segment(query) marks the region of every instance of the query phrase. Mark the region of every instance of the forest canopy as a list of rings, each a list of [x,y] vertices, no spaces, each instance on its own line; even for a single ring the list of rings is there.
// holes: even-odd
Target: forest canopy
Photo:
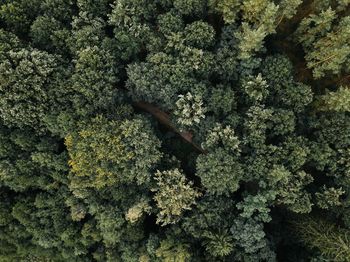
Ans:
[[[54,0],[0,0],[0,261],[105,262],[182,262],[329,261],[350,262],[350,0]]]

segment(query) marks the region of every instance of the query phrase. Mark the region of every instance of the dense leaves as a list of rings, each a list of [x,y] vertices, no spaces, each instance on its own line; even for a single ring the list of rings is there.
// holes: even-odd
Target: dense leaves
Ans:
[[[349,79],[350,51],[350,2],[346,0],[303,1],[299,0],[100,0],[1,0],[0,5],[0,261],[136,262],[243,261],[350,261],[350,84]]]

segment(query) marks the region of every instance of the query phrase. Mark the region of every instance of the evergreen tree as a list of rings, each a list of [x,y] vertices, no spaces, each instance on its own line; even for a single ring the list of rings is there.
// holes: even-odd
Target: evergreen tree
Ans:
[[[348,68],[350,53],[350,49],[348,45],[350,38],[350,17],[348,16],[343,17],[334,25],[334,21],[337,17],[335,12],[330,8],[317,15],[312,15],[308,18],[305,18],[300,25],[297,31],[298,40],[304,47],[306,53],[305,60],[306,58],[308,68],[312,69],[315,78],[320,78],[325,76],[326,72],[330,74],[348,73]]]

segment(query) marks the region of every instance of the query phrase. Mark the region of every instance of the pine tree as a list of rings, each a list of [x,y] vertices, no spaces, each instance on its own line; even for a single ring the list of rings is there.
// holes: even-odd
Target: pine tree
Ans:
[[[348,43],[350,39],[350,17],[346,16],[341,18],[337,25],[332,25],[332,23],[336,17],[336,13],[330,8],[317,15],[312,15],[308,18],[305,18],[300,25],[297,32],[299,42],[303,44],[306,53],[305,60],[306,58],[308,68],[313,69],[313,76],[316,78],[320,78],[325,76],[326,72],[330,74],[339,74],[343,72],[348,72],[347,67],[350,54]],[[313,28],[310,31],[311,24]]]
[[[340,228],[329,222],[324,220],[320,219],[315,220],[314,218],[308,217],[303,220],[296,222],[296,227],[302,240],[311,248],[316,248],[324,255],[329,259],[336,261],[350,261],[350,245],[348,236],[349,234],[348,230]]]

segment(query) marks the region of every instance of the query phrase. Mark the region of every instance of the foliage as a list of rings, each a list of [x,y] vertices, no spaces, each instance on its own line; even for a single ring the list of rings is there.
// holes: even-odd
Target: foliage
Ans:
[[[320,13],[320,16],[312,15],[301,24],[297,32],[300,35],[299,40],[304,46],[307,52],[305,58],[308,63],[308,68],[312,69],[315,78],[320,78],[325,76],[326,72],[330,74],[337,74],[347,70],[348,60],[349,62],[350,51],[347,44],[350,39],[349,29],[350,27],[350,17],[347,16],[340,19],[337,25],[332,25],[333,20],[336,18],[335,12],[331,9],[327,9],[326,11]],[[314,29],[305,34],[304,32],[310,27],[310,23],[314,25]]]
[[[235,22],[239,9],[241,2],[240,0],[226,0],[222,1],[214,0],[210,0],[208,4],[209,4],[210,9],[215,12],[217,12],[222,15],[224,22],[229,24]]]
[[[64,85],[67,72],[60,63],[59,58],[43,51],[21,49],[17,51],[10,50],[6,55],[7,59],[2,60],[0,66],[1,70],[0,85],[1,100],[0,98],[1,110],[0,112],[2,121],[9,126],[28,127],[39,129],[44,129],[43,119],[49,110],[60,110],[60,96],[65,95],[63,90],[58,86]]]
[[[94,187],[98,189],[120,183],[129,183],[135,180],[139,183],[143,183],[150,180],[150,171],[159,160],[161,155],[158,149],[161,143],[154,137],[152,137],[149,125],[142,119],[118,121],[110,121],[102,116],[97,116],[81,130],[78,132],[67,136],[65,142],[70,157],[69,164],[71,168],[71,186],[72,190],[80,190],[86,187]],[[137,140],[142,141],[142,144],[137,143]]]
[[[350,252],[349,248],[350,246],[348,234],[349,235],[348,230],[340,228],[329,222],[324,220],[320,219],[315,220],[314,218],[308,217],[303,220],[296,223],[296,227],[302,240],[311,248],[316,248],[324,255],[330,259],[334,261],[350,261]]]
[[[177,108],[175,112],[174,110],[174,114],[177,118],[177,121],[179,125],[186,126],[190,126],[197,123],[197,124],[200,122],[201,118],[205,118],[205,107],[204,109],[202,105],[203,103],[201,97],[196,95],[194,96],[190,93],[185,94],[187,95],[179,95],[179,99],[176,102],[176,106]]]
[[[206,240],[205,247],[207,252],[211,254],[212,256],[217,257],[224,257],[230,254],[233,250],[234,246],[233,241],[233,237],[227,232],[223,232],[213,233],[209,232],[206,236],[208,240]]]
[[[148,204],[146,200],[142,200],[142,201],[131,207],[128,211],[126,215],[126,220],[130,221],[130,223],[134,223],[138,221],[142,216],[145,213],[150,213],[150,209],[151,209],[150,205]]]
[[[349,261],[350,197],[350,98],[349,94],[350,34],[349,0],[302,1],[298,0],[59,0],[0,0],[0,261],[134,262],[187,261]]]
[[[234,192],[238,190],[240,180],[242,177],[243,170],[240,163],[237,161],[237,157],[233,156],[224,150],[219,148],[214,151],[202,156],[198,157],[197,164],[197,175],[201,178],[201,182],[206,189],[211,193],[218,194],[226,194]]]
[[[202,145],[205,149],[212,150],[219,145],[221,145],[228,150],[233,152],[238,151],[239,153],[239,144],[240,144],[239,140],[235,134],[233,129],[229,126],[223,127],[221,124],[217,123],[215,127],[209,131],[206,140]]]
[[[243,59],[247,59],[251,57],[253,53],[258,51],[262,49],[263,47],[263,41],[267,34],[264,27],[260,27],[256,29],[252,28],[248,23],[244,22],[243,24],[242,22],[242,29],[235,34],[235,37],[239,40],[241,44],[239,46],[239,54],[238,58]]]
[[[173,239],[168,239],[161,241],[160,246],[156,251],[156,256],[162,260],[160,261],[169,262],[174,261],[179,262],[183,262],[190,261],[191,255],[188,251],[188,247],[186,244],[180,243]]]
[[[324,106],[326,110],[333,111],[338,111],[349,112],[350,110],[350,89],[347,87],[340,87],[339,89],[334,92],[330,92],[325,95],[322,99],[323,100],[325,104]]]
[[[334,187],[328,188],[324,187],[322,191],[323,192],[317,192],[316,195],[317,200],[317,204],[320,208],[327,209],[334,206],[339,206],[342,204],[339,199],[339,198],[346,192],[341,189],[343,188],[337,188],[339,189],[333,188]]]
[[[297,13],[297,9],[302,2],[302,0],[283,0],[279,2],[279,7],[282,11],[282,14],[280,14],[280,21],[284,18],[290,19]]]
[[[72,88],[75,95],[71,99],[75,108],[77,113],[81,114],[95,112],[100,108],[106,107],[113,98],[117,81],[118,70],[117,65],[111,53],[106,50],[102,50],[95,46],[96,47],[88,47],[78,52],[78,56],[72,77]]]
[[[267,82],[264,80],[263,79],[261,74],[260,73],[257,77],[252,79],[246,80],[243,86],[244,90],[248,97],[254,101],[258,102],[264,99],[268,94]]]
[[[164,172],[157,171],[154,178],[157,182],[157,187],[152,190],[156,192],[154,199],[160,211],[157,218],[157,223],[161,223],[162,226],[175,223],[179,220],[182,214],[186,210],[190,210],[192,205],[195,203],[195,198],[201,196],[199,192],[192,188],[192,182],[187,182],[185,176],[177,169],[173,169],[175,170],[163,171]]]

